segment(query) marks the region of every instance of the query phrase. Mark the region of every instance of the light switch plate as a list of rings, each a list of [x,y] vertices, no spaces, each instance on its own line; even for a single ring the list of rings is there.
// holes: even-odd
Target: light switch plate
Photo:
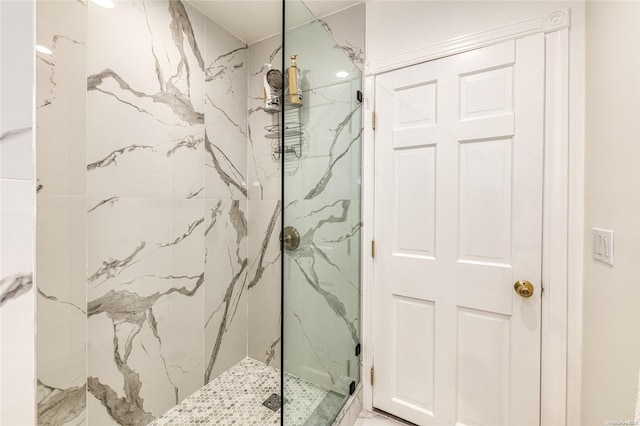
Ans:
[[[614,231],[596,228],[592,229],[593,238],[592,253],[594,259],[608,264],[614,266]]]

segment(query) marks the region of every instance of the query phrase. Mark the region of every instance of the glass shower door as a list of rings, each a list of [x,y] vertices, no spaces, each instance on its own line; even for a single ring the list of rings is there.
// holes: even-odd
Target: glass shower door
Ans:
[[[360,339],[361,173],[362,98],[361,91],[362,80],[360,71],[336,43],[320,21],[315,18],[300,0],[285,0],[284,71],[291,66],[291,55],[295,55],[301,78],[303,107],[291,106],[285,93],[281,138],[283,185],[283,394],[283,425],[330,425],[360,381],[359,343]]]

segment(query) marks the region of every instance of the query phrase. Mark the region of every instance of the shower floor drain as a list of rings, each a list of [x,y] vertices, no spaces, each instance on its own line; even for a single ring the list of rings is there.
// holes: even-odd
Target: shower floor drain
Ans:
[[[274,393],[268,397],[262,404],[264,406],[270,409],[275,412],[276,411],[278,411],[281,407],[281,403],[282,399],[281,399],[280,395]],[[286,403],[286,398],[285,401]]]

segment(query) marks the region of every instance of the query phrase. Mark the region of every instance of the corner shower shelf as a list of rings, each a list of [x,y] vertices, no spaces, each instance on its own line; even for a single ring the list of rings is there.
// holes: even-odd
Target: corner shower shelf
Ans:
[[[288,107],[285,104],[284,117],[285,123],[280,123],[281,117],[281,111],[273,111],[272,114],[276,114],[278,123],[273,125],[265,126],[266,133],[265,137],[275,141],[272,144],[272,158],[277,161],[281,160],[282,153],[287,154],[292,154],[299,160],[302,156],[303,138],[304,134],[300,117],[300,108]]]
[[[265,130],[267,130],[266,138],[271,139],[278,139],[282,133],[280,132],[284,131],[284,138],[288,137],[303,136],[302,125],[299,123],[291,123],[283,126],[279,124],[267,126],[265,126]]]

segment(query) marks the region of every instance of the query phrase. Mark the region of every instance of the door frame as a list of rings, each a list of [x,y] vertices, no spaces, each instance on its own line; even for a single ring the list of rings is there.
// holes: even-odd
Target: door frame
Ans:
[[[375,79],[378,74],[538,33],[545,34],[545,97],[542,280],[545,292],[542,298],[541,375],[541,426],[580,425],[582,305],[583,207],[584,108],[577,103],[569,109],[571,87],[584,88],[584,65],[573,71],[571,83],[569,78],[571,17],[569,8],[563,8],[526,20],[472,34],[365,64],[364,90],[366,95],[364,104],[363,167],[362,300],[363,382],[363,408],[373,410],[373,389],[370,379],[370,371],[373,365],[373,314],[374,259],[368,249],[374,239],[375,218],[374,213],[375,188],[374,175],[375,151],[375,133],[372,127],[375,95]]]

